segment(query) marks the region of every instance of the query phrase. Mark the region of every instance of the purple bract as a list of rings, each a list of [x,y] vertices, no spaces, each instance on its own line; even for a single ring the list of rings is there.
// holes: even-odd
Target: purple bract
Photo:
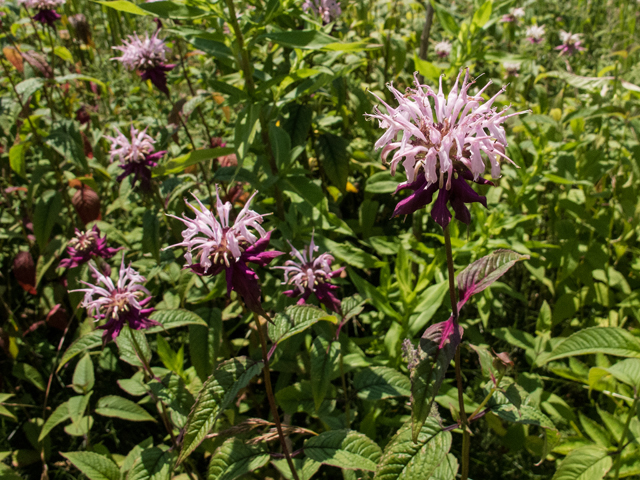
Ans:
[[[226,276],[228,294],[233,290],[242,296],[248,308],[259,313],[263,312],[261,304],[261,290],[257,274],[247,266],[247,263],[253,263],[264,267],[283,252],[276,251],[265,251],[269,243],[271,232],[266,232],[261,225],[265,216],[249,209],[250,204],[257,192],[251,196],[233,222],[230,221],[230,214],[233,207],[230,202],[222,203],[216,188],[217,204],[216,202],[217,217],[194,195],[199,208],[195,207],[185,200],[186,205],[194,212],[195,218],[170,216],[183,222],[187,228],[182,233],[184,241],[166,248],[182,246],[187,249],[185,256],[188,268],[199,275],[216,275],[224,271]]]
[[[112,248],[107,246],[107,241],[106,237],[100,237],[100,231],[96,225],[91,229],[85,232],[75,229],[75,237],[70,240],[68,244],[67,251],[69,258],[62,259],[59,265],[62,268],[73,268],[81,265],[96,257],[107,259],[111,258],[120,248]]]
[[[51,26],[61,17],[55,10],[55,8],[64,4],[66,0],[22,0],[21,3],[28,8],[37,10],[37,13],[33,17],[33,19],[43,24]]]
[[[560,55],[572,55],[578,51],[583,51],[586,49],[580,45],[582,42],[580,34],[574,34],[561,30],[559,33],[562,44],[554,49],[561,51],[560,52]]]
[[[314,258],[314,254],[318,249],[312,237],[310,244],[300,252],[291,245],[292,250],[290,255],[298,260],[287,260],[284,266],[273,267],[284,271],[285,277],[283,284],[295,285],[295,289],[283,293],[292,298],[301,297],[297,304],[304,304],[311,294],[315,294],[316,298],[330,311],[341,313],[341,302],[332,292],[340,287],[329,283],[332,278],[341,274],[344,268],[340,268],[334,271],[331,270],[331,264],[334,260],[333,256],[328,253],[323,253]]]
[[[103,337],[103,344],[116,339],[126,322],[130,328],[138,330],[161,324],[147,317],[154,309],[145,307],[153,297],[141,298],[151,293],[142,285],[147,279],[130,267],[125,267],[123,256],[118,279],[115,285],[111,279],[103,274],[90,261],[89,266],[96,281],[95,285],[82,281],[88,288],[73,290],[86,293],[80,306],[87,309],[88,313],[97,320],[107,319],[106,323],[98,328],[105,330]]]

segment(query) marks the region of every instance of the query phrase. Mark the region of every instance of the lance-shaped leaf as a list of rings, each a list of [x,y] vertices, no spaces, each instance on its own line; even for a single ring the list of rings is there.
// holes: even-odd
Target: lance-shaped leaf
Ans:
[[[410,379],[396,369],[382,366],[365,367],[358,371],[354,377],[353,386],[359,397],[368,400],[378,400],[392,397],[411,396],[411,383]]]
[[[157,422],[144,408],[132,401],[115,395],[110,395],[101,398],[98,402],[96,406],[95,412],[103,416],[119,418],[130,421],[148,421]]]
[[[196,325],[207,326],[206,322],[198,315],[191,311],[183,309],[176,309],[174,310],[158,310],[152,313],[149,318],[153,319],[161,324],[161,326],[154,326],[144,331],[147,333],[155,333],[174,328],[190,325]]]
[[[71,418],[68,406],[68,401],[58,406],[54,412],[49,416],[47,420],[43,426],[37,441],[41,443],[51,430],[56,426]]]
[[[372,440],[364,434],[351,430],[344,430],[328,431],[307,440],[304,445],[304,451],[306,456],[318,462],[344,469],[356,470],[375,471],[382,454],[380,447]]]
[[[542,364],[568,357],[580,355],[600,353],[624,357],[636,358],[640,358],[640,340],[629,332],[619,327],[593,327],[580,330],[558,343],[548,357],[543,358]]]
[[[435,418],[429,418],[423,425],[415,441],[413,439],[411,422],[407,422],[398,431],[386,447],[377,468],[374,480],[403,480],[428,479],[445,459],[451,445],[451,434],[442,430]]]
[[[174,453],[170,451],[165,451],[157,447],[153,447],[143,451],[138,459],[128,473],[126,480],[169,480],[171,476]]]
[[[432,405],[444,378],[449,365],[462,338],[463,330],[451,317],[447,321],[438,323],[428,327],[421,339],[414,363],[411,367],[411,395],[413,438],[415,442],[431,410]]]
[[[216,370],[203,385],[198,397],[190,413],[186,424],[182,448],[178,459],[178,463],[185,459],[203,440],[215,424],[219,416],[233,400],[239,391],[247,385],[253,377],[261,371],[263,366],[263,362],[255,362],[245,357],[238,357],[221,363]]]
[[[485,289],[495,282],[511,268],[516,262],[531,258],[527,255],[521,255],[515,252],[504,249],[500,249],[476,261],[467,267],[458,275],[457,280],[460,298],[458,305],[458,309],[467,302],[471,296]]]
[[[120,473],[119,469],[115,463],[107,457],[91,452],[72,452],[60,453],[64,457],[91,480],[120,480]]]
[[[85,351],[102,345],[102,334],[105,333],[101,330],[96,330],[79,338],[71,344],[62,357],[57,368],[58,371],[70,360],[77,355]]]
[[[329,389],[330,381],[334,366],[337,364],[340,352],[340,343],[336,342],[330,342],[321,337],[317,337],[313,342],[310,353],[310,373],[313,380],[312,385],[312,390],[316,411],[319,411]]]
[[[328,321],[332,323],[337,323],[337,318],[331,315],[327,315],[322,309],[311,305],[295,305],[286,309],[285,312],[279,313],[275,316],[273,324],[269,324],[268,329],[269,336],[275,345],[305,330],[318,321]]]
[[[232,480],[238,477],[255,471],[268,463],[270,456],[261,446],[247,446],[245,442],[238,438],[232,438],[225,441],[216,451],[211,459],[208,474],[208,479],[225,480]]]
[[[552,480],[598,480],[603,478],[610,469],[612,465],[612,459],[610,453],[603,447],[593,445],[589,445],[573,450],[561,463]]]

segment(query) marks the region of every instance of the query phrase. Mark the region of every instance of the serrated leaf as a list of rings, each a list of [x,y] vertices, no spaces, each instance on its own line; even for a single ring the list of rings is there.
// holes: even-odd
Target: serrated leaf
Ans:
[[[91,480],[120,480],[120,473],[119,469],[115,463],[106,457],[92,452],[71,452],[63,453],[59,453],[75,466],[79,470]]]
[[[208,478],[212,480],[232,480],[242,475],[252,472],[262,467],[268,463],[270,456],[261,446],[248,446],[241,440],[237,438],[232,438],[225,441],[216,451],[211,459],[208,472]]]
[[[288,308],[283,312],[276,314],[273,324],[269,323],[268,330],[269,336],[274,343],[279,343],[305,330],[318,321],[328,321],[335,324],[337,320],[336,316],[328,315],[320,308],[310,305],[295,305]]]
[[[89,416],[84,416],[74,421],[73,418],[71,423],[65,426],[64,429],[67,434],[71,436],[86,436],[91,429],[93,425],[94,421],[93,417]]]
[[[341,303],[341,308],[343,315],[343,322],[345,322],[356,316],[360,314],[364,308],[364,306],[368,301],[364,299],[358,294],[352,296],[344,298]]]
[[[208,327],[197,325],[189,325],[189,350],[191,362],[195,369],[200,379],[204,382],[214,371],[216,364],[216,360],[219,355],[220,347],[220,341],[223,328],[221,311],[217,309],[208,309],[206,314],[203,314],[203,319],[208,322]]]
[[[147,363],[149,362],[152,356],[152,353],[145,334],[143,330],[136,330],[129,328],[127,324],[116,339],[116,343],[118,347],[119,355],[120,359],[129,364],[135,366],[142,367],[143,363],[138,355],[143,355]],[[135,338],[137,344],[137,348],[132,339]]]
[[[421,339],[419,348],[416,354],[417,364],[411,370],[411,399],[413,434],[415,441],[425,421],[430,414],[432,405],[443,381],[447,370],[454,356],[463,334],[463,329],[451,319],[430,326],[424,333]]]
[[[429,480],[455,480],[459,466],[458,462],[455,456],[449,453],[436,469],[433,473]]]
[[[152,313],[149,318],[158,322],[162,325],[160,326],[154,326],[144,331],[147,333],[155,333],[174,328],[190,325],[198,325],[207,326],[206,322],[198,315],[194,312],[183,309],[174,309],[172,310],[157,310]]]
[[[148,421],[157,422],[144,408],[132,401],[115,395],[110,395],[101,398],[98,402],[96,406],[95,412],[103,416],[119,418],[131,421]]]
[[[315,416],[321,416],[330,413],[335,407],[335,399],[333,399],[335,390],[331,383],[329,386],[329,391],[320,409],[316,411],[312,390],[311,382],[307,380],[302,380],[279,390],[276,394],[277,403],[282,408],[285,413],[290,414],[298,412],[305,412]]]
[[[385,448],[373,480],[408,480],[429,478],[445,458],[451,446],[451,434],[442,430],[435,418],[429,418],[424,422],[415,443],[412,438],[412,425],[410,421],[403,425]]]
[[[292,460],[299,480],[310,480],[320,468],[321,464],[310,458],[301,458],[300,456],[292,458]],[[276,460],[272,459],[271,462],[279,471],[286,480],[293,480],[290,468],[286,459],[278,459]]]
[[[366,400],[378,400],[395,397],[405,396],[407,397],[411,395],[411,382],[409,378],[393,368],[381,366],[363,368],[356,373],[353,380],[353,387],[359,397]]]
[[[557,344],[548,357],[544,358],[540,364],[543,364],[563,358],[581,355],[600,353],[623,357],[640,358],[640,340],[624,329],[617,327],[592,327],[578,331]]]
[[[344,469],[371,471],[375,471],[377,464],[380,460],[382,452],[379,446],[372,440],[362,433],[345,429],[324,432],[317,436],[309,438],[304,444],[304,451],[306,456],[320,463],[334,466]]]
[[[41,391],[45,391],[45,385],[43,377],[37,369],[31,365],[24,363],[14,363],[12,370],[12,374],[16,377],[22,380],[30,382],[34,386]]]
[[[553,422],[543,413],[535,407],[528,405],[523,405],[518,408],[512,404],[503,404],[491,406],[491,411],[504,420],[514,423],[536,425],[546,428],[555,429]]]
[[[89,354],[87,353],[79,361],[74,371],[72,382],[72,386],[77,393],[85,393],[89,391],[93,388],[95,382],[94,369],[93,363]]]
[[[607,449],[596,446],[585,446],[572,451],[567,456],[561,463],[552,480],[602,480],[612,465],[612,459]]]
[[[178,459],[178,463],[182,462],[203,440],[215,424],[219,416],[233,400],[241,389],[247,386],[253,377],[263,369],[263,362],[255,362],[245,357],[238,357],[221,363],[213,374],[204,384],[198,396],[187,421],[181,452]]]
[[[467,302],[471,296],[484,290],[506,273],[512,266],[519,261],[531,258],[527,255],[521,255],[510,250],[500,249],[474,262],[463,270],[456,278],[460,295],[459,308]]]
[[[164,451],[156,446],[143,451],[138,461],[134,463],[127,476],[127,480],[169,480],[171,477],[174,453],[170,451]]]
[[[75,356],[89,349],[102,345],[102,337],[103,331],[99,330],[95,330],[79,338],[71,344],[62,357],[57,368],[58,371]]]
[[[66,402],[59,405],[47,419],[43,426],[37,441],[41,442],[49,433],[54,427],[67,420],[71,418],[69,411],[67,402]]]
[[[316,411],[319,410],[324,400],[329,389],[330,381],[334,366],[338,361],[340,353],[340,344],[337,342],[330,342],[322,337],[317,337],[313,342],[310,353],[310,373],[313,380],[312,385],[312,389]]]

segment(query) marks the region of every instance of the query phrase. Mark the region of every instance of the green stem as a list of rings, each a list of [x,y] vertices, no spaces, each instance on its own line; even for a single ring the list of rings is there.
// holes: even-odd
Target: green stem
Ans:
[[[621,437],[619,441],[619,445],[617,454],[615,470],[614,480],[619,480],[619,476],[621,465],[621,460],[623,451],[625,447],[625,442],[630,424],[632,418],[636,415],[636,411],[639,398],[634,395],[634,399],[631,407],[628,413],[627,419],[625,423]]]
[[[463,434],[462,454],[461,463],[461,480],[468,480],[469,470],[470,434],[468,428],[468,421],[465,410],[461,369],[461,353],[459,344],[456,349],[455,356],[455,369],[460,415],[460,422]],[[449,226],[444,228],[444,235],[449,281],[449,290],[451,302],[454,328],[457,328],[458,322],[458,315],[457,294],[455,285],[454,268]]]
[[[263,373],[267,395],[271,411],[278,434],[281,446],[294,480],[299,480],[299,478],[294,465],[284,436],[276,402],[272,387],[269,364],[267,345],[264,333],[259,318],[262,315],[254,311],[253,314],[260,341],[264,365],[263,369]]]
[[[496,383],[496,386],[494,386],[474,412],[467,418],[470,423],[478,414],[484,407],[492,397],[495,392],[497,391],[501,381],[505,373],[502,373],[499,377]]]

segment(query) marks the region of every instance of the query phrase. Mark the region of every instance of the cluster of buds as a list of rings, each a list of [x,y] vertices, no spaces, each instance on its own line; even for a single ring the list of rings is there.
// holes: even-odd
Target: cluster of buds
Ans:
[[[340,5],[336,0],[305,0],[302,6],[304,12],[312,11],[313,13],[321,18],[324,24],[328,24],[332,21],[337,19],[342,13]]]
[[[61,17],[54,9],[64,4],[66,0],[21,0],[21,3],[27,8],[36,10],[37,12],[32,18],[42,24],[51,26]]]
[[[116,161],[120,161],[120,167],[125,171],[118,177],[118,181],[122,181],[125,177],[134,174],[133,184],[140,180],[142,190],[147,190],[150,188],[151,172],[150,168],[157,166],[157,162],[167,151],[154,152],[154,146],[155,142],[152,137],[147,134],[147,129],[139,131],[131,125],[130,135],[131,135],[131,141],[116,128],[117,135],[115,137],[105,136],[111,142],[110,153],[111,162]]]
[[[470,80],[468,69],[460,86],[461,71],[446,99],[442,89],[442,79],[437,93],[429,86],[419,84],[416,72],[414,89],[408,89],[404,95],[391,85],[387,86],[399,104],[397,108],[392,107],[378,97],[388,113],[382,113],[376,105],[373,113],[366,116],[379,120],[379,126],[387,130],[375,144],[376,149],[382,148],[382,158],[385,162],[389,154],[396,151],[391,160],[391,174],[394,175],[401,160],[409,180],[399,185],[396,192],[408,188],[415,192],[395,206],[394,216],[410,214],[432,202],[433,195],[438,191],[438,196],[431,214],[432,218],[445,229],[452,217],[447,207],[448,202],[453,207],[457,220],[470,224],[470,213],[465,203],[478,202],[486,207],[486,198],[476,193],[466,181],[471,181],[481,184],[493,184],[482,177],[486,168],[483,153],[490,162],[492,178],[500,178],[500,159],[511,161],[506,155],[507,139],[502,125],[508,118],[525,112],[507,114],[507,109],[498,112],[492,105],[505,88],[500,89],[495,95],[485,102],[482,95],[492,82],[488,82],[475,96],[468,93],[475,80]],[[400,132],[403,136],[399,142],[396,138]]]
[[[580,34],[575,34],[561,30],[559,33],[562,44],[555,48],[560,51],[560,55],[572,55],[578,51],[582,51],[586,49],[580,45],[582,42]]]
[[[123,52],[121,57],[112,58],[121,62],[124,66],[130,70],[137,70],[143,80],[149,80],[162,92],[169,96],[166,73],[174,68],[175,64],[165,64],[167,48],[163,40],[158,38],[159,29],[150,38],[147,33],[143,39],[136,34],[128,36],[128,40],[124,40],[122,46],[112,47]]]
[[[291,298],[300,297],[298,304],[304,304],[311,294],[315,294],[316,298],[330,311],[341,313],[341,301],[332,293],[340,287],[330,283],[331,278],[340,275],[345,267],[332,271],[331,267],[334,257],[328,253],[323,253],[314,258],[314,254],[320,249],[315,245],[312,235],[311,243],[301,252],[292,246],[291,257],[295,260],[287,260],[284,266],[273,267],[284,271],[285,279],[283,283],[295,286],[293,290],[286,291],[283,293]]]
[[[72,268],[77,267],[95,258],[110,259],[122,248],[112,248],[107,246],[107,241],[106,237],[101,237],[99,228],[94,225],[92,229],[82,232],[76,228],[75,233],[75,237],[68,242],[67,251],[69,258],[62,259],[59,265],[62,268]]]
[[[442,59],[448,57],[450,54],[452,50],[452,45],[449,41],[445,40],[439,42],[434,45],[434,50],[437,56]]]

